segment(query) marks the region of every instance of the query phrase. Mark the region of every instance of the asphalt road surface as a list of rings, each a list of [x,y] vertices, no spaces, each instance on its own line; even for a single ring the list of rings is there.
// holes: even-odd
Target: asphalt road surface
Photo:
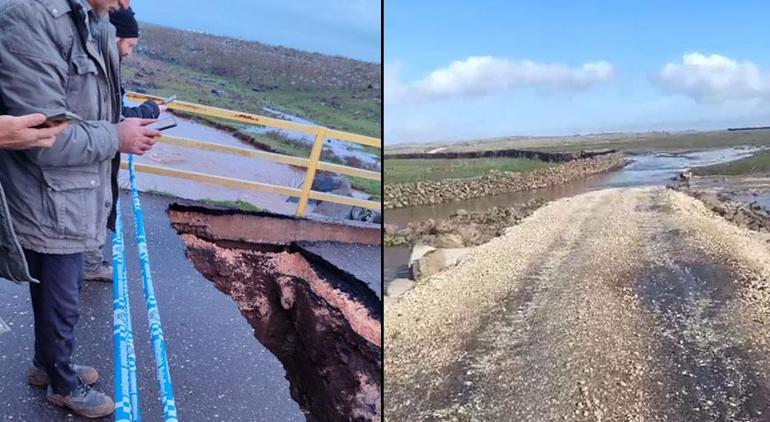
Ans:
[[[252,328],[241,315],[235,303],[199,274],[185,257],[183,243],[171,228],[165,210],[169,199],[144,195],[142,199],[154,284],[164,331],[179,416],[182,421],[296,421],[305,419],[298,405],[291,398],[284,370],[276,358],[255,339]],[[45,390],[27,385],[25,375],[32,358],[33,334],[31,306],[27,287],[0,280],[0,316],[12,330],[0,336],[0,419],[18,421],[82,420],[45,402]],[[97,387],[113,395],[112,283],[86,283],[81,297],[81,321],[77,328],[76,362],[95,366],[103,376]],[[133,215],[127,194],[122,197],[133,323],[143,421],[161,421],[162,413],[155,374],[155,364],[150,343],[134,234]]]
[[[557,201],[546,206],[501,237],[476,249],[456,266],[422,283],[385,312],[385,414],[387,420],[636,421],[770,421],[770,236],[738,228],[707,210],[700,202],[681,193],[659,188],[603,190]]]

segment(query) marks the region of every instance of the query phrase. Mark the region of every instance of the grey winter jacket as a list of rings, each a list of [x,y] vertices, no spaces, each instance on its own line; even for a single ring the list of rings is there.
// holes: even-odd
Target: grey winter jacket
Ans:
[[[115,123],[120,120],[121,106],[118,56],[114,30],[106,17],[89,22],[90,5],[84,0],[0,0],[0,114],[21,115],[36,112],[52,114],[67,110],[82,116],[87,121],[70,125],[57,139],[52,148],[17,151],[0,151],[0,182],[3,186],[18,242],[25,248],[47,254],[73,254],[97,249],[104,241],[104,228],[112,203],[110,177],[111,159],[117,155],[119,139]],[[0,248],[13,245],[6,226],[0,230]],[[6,268],[0,264],[0,277],[10,278]],[[0,216],[0,224],[8,221]]]

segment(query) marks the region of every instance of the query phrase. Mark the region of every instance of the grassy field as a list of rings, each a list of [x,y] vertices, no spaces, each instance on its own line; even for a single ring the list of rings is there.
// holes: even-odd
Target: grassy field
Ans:
[[[519,172],[528,172],[552,166],[555,164],[536,160],[513,158],[475,158],[471,159],[385,159],[384,170],[384,179],[388,184],[413,182],[431,180],[439,180],[455,178],[467,178],[485,175],[491,170]]]
[[[723,131],[665,133],[664,132],[630,133],[619,133],[584,136],[538,137],[514,137],[441,144],[437,143],[425,144],[396,145],[387,148],[387,153],[423,152],[443,146],[448,147],[442,152],[458,152],[509,149],[520,149],[537,150],[550,152],[604,149],[616,149],[629,152],[673,151],[702,150],[746,145],[759,146],[770,146],[770,130],[742,131]]]
[[[124,62],[122,76],[127,89],[160,96],[175,94],[182,100],[263,115],[270,115],[264,107],[307,119],[328,127],[375,137],[381,137],[381,115],[380,66],[374,64],[310,53],[245,41],[194,33],[150,25],[143,25],[143,34],[138,53]],[[248,135],[276,152],[293,156],[306,157],[310,156],[310,146],[291,140],[276,134],[254,134],[246,132],[243,125],[231,122],[217,121],[231,129]],[[353,179],[354,187],[379,198],[381,189],[379,183],[361,179]],[[330,157],[325,153],[321,159],[339,164],[350,165],[337,157]],[[378,150],[367,146],[366,151],[380,154]]]
[[[296,115],[328,127],[375,137],[380,137],[380,103],[371,99],[361,98],[354,89],[301,91],[277,90],[262,92],[253,91],[247,84],[228,78],[205,73],[189,67],[160,61],[141,55],[137,55],[127,60],[123,68],[122,75],[129,90],[144,91],[152,95],[165,96],[175,94],[181,100],[264,115],[263,107],[268,107],[289,114]],[[344,111],[330,106],[323,99],[328,97],[336,97]]]
[[[706,176],[711,175],[742,175],[758,173],[770,173],[770,151],[760,151],[752,156],[731,162],[702,167],[692,168],[693,174]]]

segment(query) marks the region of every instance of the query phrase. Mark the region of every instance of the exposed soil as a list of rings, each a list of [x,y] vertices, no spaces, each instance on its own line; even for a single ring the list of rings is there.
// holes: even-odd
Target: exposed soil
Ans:
[[[761,232],[770,232],[770,212],[755,202],[748,204],[734,200],[730,194],[705,191],[692,190],[687,188],[677,187],[675,189],[683,192],[701,201],[712,211],[738,226]]]
[[[432,219],[408,224],[406,228],[401,228],[391,225],[385,225],[384,246],[396,246],[413,245],[418,242],[441,248],[450,248],[478,246],[504,234],[507,228],[517,224],[546,202],[541,199],[535,199],[523,204],[512,207],[495,207],[483,212],[469,212],[461,209],[453,213],[449,218],[436,221]]]
[[[404,294],[399,302],[386,309],[385,344],[386,418],[390,420],[578,420],[765,421],[770,417],[770,332],[765,328],[770,321],[770,235],[736,227],[691,196],[661,188],[603,190],[552,202],[499,237],[476,248],[456,266],[434,276]]]
[[[381,413],[381,335],[382,313],[380,300],[363,282],[353,279],[350,273],[337,270],[329,265],[319,265],[317,254],[305,256],[302,248],[293,246],[292,230],[286,230],[286,226],[295,223],[303,224],[309,238],[326,230],[325,224],[298,219],[273,218],[256,213],[239,215],[218,215],[222,210],[211,211],[215,215],[208,215],[200,209],[195,213],[174,205],[170,212],[173,226],[180,232],[187,247],[187,255],[197,269],[221,291],[231,296],[254,329],[255,335],[283,364],[290,382],[292,397],[299,403],[309,420],[315,421],[338,420],[360,421],[379,420]],[[272,227],[283,227],[287,241],[281,242],[269,232],[254,241],[245,229],[235,235],[222,221],[232,217],[240,227],[260,227],[259,221],[264,219]]]

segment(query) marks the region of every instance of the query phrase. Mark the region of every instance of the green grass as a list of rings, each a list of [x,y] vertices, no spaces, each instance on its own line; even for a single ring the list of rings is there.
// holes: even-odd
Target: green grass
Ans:
[[[390,184],[434,180],[439,180],[457,178],[467,178],[485,175],[491,170],[518,172],[524,173],[552,166],[555,164],[536,160],[513,158],[476,158],[472,159],[407,159],[385,160],[384,173],[385,182]]]
[[[692,168],[693,174],[706,176],[711,175],[742,175],[758,173],[770,173],[770,151],[760,151],[752,156],[731,162],[702,167]]]
[[[205,73],[192,68],[151,59],[145,56],[138,55],[125,62],[121,73],[129,90],[138,89],[132,82],[145,84],[149,94],[161,96],[176,94],[180,100],[263,115],[266,114],[262,107],[267,107],[289,114],[298,116],[328,127],[374,137],[380,137],[381,101],[367,99],[354,89],[324,90],[300,90],[288,88],[259,92],[254,91],[246,84],[236,80]],[[334,98],[335,107],[331,105],[330,98]],[[212,93],[212,89],[216,90],[219,94]]]
[[[353,189],[365,192],[374,197],[374,200],[381,200],[381,182],[374,180],[364,178],[354,177],[350,177]]]
[[[717,130],[719,131],[670,133],[662,132],[634,133],[616,133],[587,136],[525,137],[514,137],[489,140],[473,140],[443,145],[434,142],[428,146],[416,144],[395,146],[388,148],[389,153],[425,151],[443,146],[449,147],[444,152],[460,152],[509,149],[520,149],[553,152],[563,152],[602,149],[613,149],[641,153],[655,151],[687,151],[745,146],[770,146],[770,130],[738,131]]]
[[[169,198],[177,198],[177,195],[174,194],[170,192],[164,191],[153,190],[149,190],[145,193],[149,194]]]
[[[200,202],[210,205],[219,206],[230,208],[234,208],[239,209],[243,211],[262,211],[264,210],[252,204],[241,200],[234,201],[228,200],[215,200],[208,198],[204,198]]]

